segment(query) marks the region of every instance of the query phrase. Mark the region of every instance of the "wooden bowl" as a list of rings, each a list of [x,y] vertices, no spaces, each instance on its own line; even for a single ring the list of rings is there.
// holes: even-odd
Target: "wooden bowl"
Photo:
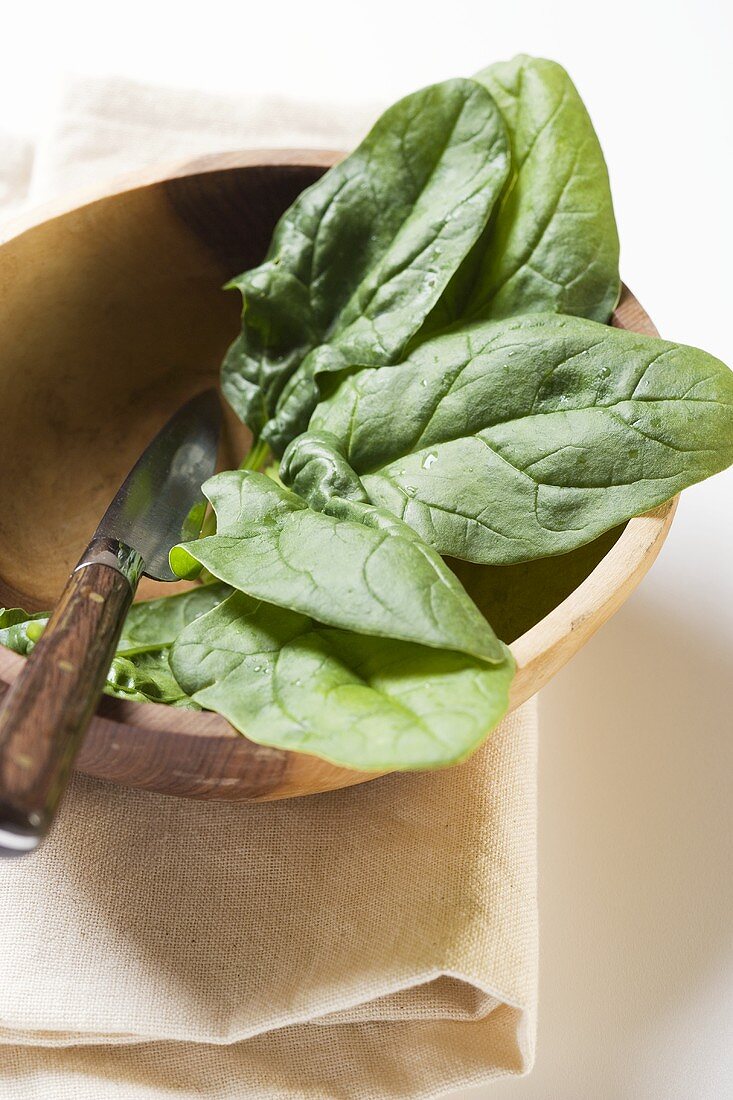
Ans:
[[[69,205],[37,211],[6,227],[0,251],[0,604],[35,610],[50,606],[123,476],[156,429],[189,396],[217,380],[222,354],[238,329],[240,296],[220,290],[227,278],[261,261],[277,218],[302,190],[339,158],[333,151],[255,151],[201,159],[164,172],[145,173]],[[103,698],[77,763],[89,775],[158,792],[207,799],[272,799],[333,789],[374,778],[309,756],[258,746],[240,735],[219,715]],[[519,667],[512,691],[513,708],[532,696],[621,605],[653,562],[669,529],[676,503],[672,501],[601,540],[571,568],[558,571],[567,588],[547,586],[553,603],[511,643]],[[624,328],[655,334],[654,325],[626,289],[612,323]],[[223,462],[234,465],[247,445],[246,432],[228,417]],[[0,690],[4,691],[22,666],[22,658],[0,646]],[[173,589],[145,581],[140,597]]]

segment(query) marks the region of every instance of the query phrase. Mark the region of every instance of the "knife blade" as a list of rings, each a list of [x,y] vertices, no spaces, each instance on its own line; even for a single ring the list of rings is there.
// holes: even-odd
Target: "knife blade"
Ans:
[[[215,470],[222,411],[215,390],[209,390],[188,401],[162,428],[137,461],[113,499],[72,574],[42,636],[0,707],[0,855],[21,855],[35,849],[52,822],[73,763],[102,692],[125,619],[142,574],[164,582],[177,579],[169,567],[168,553],[176,543],[196,536],[206,508],[200,486]]]
[[[179,409],[155,437],[137,461],[113,499],[98,526],[94,538],[115,540],[134,549],[144,561],[144,575],[160,581],[178,580],[169,568],[168,556],[171,548],[189,535],[187,521],[196,508],[205,502],[200,485],[214,473],[221,422],[221,409],[216,391],[212,389],[196,396]]]

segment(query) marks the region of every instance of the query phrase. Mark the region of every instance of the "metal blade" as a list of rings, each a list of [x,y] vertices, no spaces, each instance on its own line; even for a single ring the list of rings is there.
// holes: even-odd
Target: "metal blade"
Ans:
[[[191,399],[171,418],[150,443],[128,475],[101,520],[95,536],[117,539],[136,550],[145,562],[145,575],[160,581],[177,580],[168,563],[169,551],[176,543],[197,536],[205,505],[200,485],[214,473],[221,423],[221,407],[215,390],[211,389]]]

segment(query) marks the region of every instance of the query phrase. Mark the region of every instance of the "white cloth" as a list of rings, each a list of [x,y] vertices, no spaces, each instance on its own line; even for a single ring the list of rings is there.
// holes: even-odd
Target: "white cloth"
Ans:
[[[167,798],[75,777],[53,834],[36,856],[0,864],[0,1092],[4,1100],[160,1100],[168,1096],[264,1099],[427,1097],[531,1068],[534,1052],[536,1007],[536,708],[531,702],[509,717],[471,762],[447,772],[388,777],[332,794],[261,805],[199,803]],[[71,85],[59,116],[35,159],[31,193],[36,197],[166,158],[244,146],[289,145],[352,146],[375,113],[263,101],[236,102],[216,97],[99,81]],[[30,152],[17,149],[0,183],[17,201],[29,178]]]
[[[7,213],[12,211],[24,202],[28,196],[30,186],[33,161],[33,148],[31,144],[10,136],[0,134],[0,211]]]
[[[72,81],[65,87],[48,130],[36,151],[35,165],[29,194],[32,201],[42,201],[59,193],[151,165],[216,152],[245,148],[297,147],[350,149],[360,141],[384,105],[351,105],[300,103],[274,96],[235,99],[211,93],[152,88],[119,78]]]

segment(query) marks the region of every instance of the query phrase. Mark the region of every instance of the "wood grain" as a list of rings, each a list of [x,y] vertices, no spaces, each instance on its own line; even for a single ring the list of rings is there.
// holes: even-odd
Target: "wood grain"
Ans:
[[[132,587],[117,570],[106,565],[90,564],[71,575],[51,619],[0,708],[0,828],[14,826],[28,835],[43,836],[50,823],[67,782],[70,769],[102,690],[132,598]]]
[[[261,261],[276,221],[298,192],[340,157],[330,151],[284,150],[230,153],[148,171],[105,190],[28,215],[7,230],[0,251],[0,397],[5,421],[0,443],[0,602],[40,610],[58,598],[64,579],[129,466],[153,433],[188,396],[217,381],[221,356],[238,329],[239,300],[220,288],[230,276]],[[77,763],[86,774],[163,793],[210,799],[272,799],[329,790],[375,778],[304,755],[260,747],[240,735],[217,715],[104,698],[92,723]],[[631,522],[601,561],[562,602],[511,644],[519,666],[511,698],[514,707],[535,693],[619,607],[650,567],[669,531],[675,501]],[[612,323],[638,332],[656,333],[653,324],[626,287]],[[229,416],[221,464],[231,466],[247,447],[247,433]],[[0,688],[16,679],[24,659],[0,647]],[[141,586],[142,597],[172,590],[148,581]]]

